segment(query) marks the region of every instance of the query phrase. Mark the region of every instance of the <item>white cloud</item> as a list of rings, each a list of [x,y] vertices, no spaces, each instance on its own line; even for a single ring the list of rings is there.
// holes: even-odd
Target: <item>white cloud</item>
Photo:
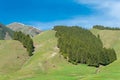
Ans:
[[[40,29],[44,30],[51,29],[56,25],[60,25],[75,26],[80,26],[86,28],[92,28],[93,25],[98,25],[96,24],[100,25],[109,26],[116,27],[120,26],[119,22],[115,19],[107,18],[106,19],[104,18],[105,16],[100,17],[102,16],[90,16],[84,17],[86,16],[82,17],[78,16],[80,17],[75,17],[71,19],[67,20],[58,21],[48,22],[41,22],[33,21],[28,23],[31,25],[33,25]]]
[[[94,25],[98,24],[106,26],[119,27],[120,27],[120,0],[75,0],[76,2],[80,4],[84,4],[86,6],[91,7],[89,8],[94,9],[99,12],[95,12],[97,13],[89,16],[85,15],[87,16],[76,16],[70,19],[60,21],[58,20],[59,21],[48,22],[44,22],[34,21],[28,23],[35,26],[36,26],[41,29],[44,30],[48,29],[52,29],[53,26],[57,25],[61,25],[76,26],[74,25],[82,26],[87,28],[91,28]]]
[[[76,0],[76,2],[78,2],[80,4],[85,4],[90,6],[91,7],[95,8],[99,11],[101,11],[106,15],[108,16],[109,14],[109,17],[114,17],[118,19],[120,19],[120,13],[119,15],[120,11],[120,0],[88,0],[90,1],[86,0]]]

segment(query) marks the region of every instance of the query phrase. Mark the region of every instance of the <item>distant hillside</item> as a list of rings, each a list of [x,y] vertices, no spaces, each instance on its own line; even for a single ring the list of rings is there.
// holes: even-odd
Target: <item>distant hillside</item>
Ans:
[[[10,29],[5,26],[6,25],[0,24],[0,40],[9,39],[11,39],[13,35],[14,32]]]
[[[38,34],[42,32],[42,31],[32,27],[32,26],[25,25],[21,23],[13,22],[15,23],[12,23],[6,26],[9,28],[13,30],[14,31],[21,31],[26,34],[28,34],[33,37]]]

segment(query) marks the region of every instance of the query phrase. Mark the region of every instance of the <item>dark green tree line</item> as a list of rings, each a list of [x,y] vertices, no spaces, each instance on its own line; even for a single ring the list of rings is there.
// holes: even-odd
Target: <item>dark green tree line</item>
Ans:
[[[16,40],[20,41],[27,50],[29,54],[29,56],[30,56],[34,55],[31,53],[35,50],[34,49],[33,41],[29,35],[27,35],[23,34],[20,30],[19,32],[15,32],[14,35],[14,40]]]
[[[55,26],[54,29],[56,32],[56,36],[58,39],[58,46],[60,49],[60,51],[64,57],[68,59],[69,61],[70,62],[74,64],[81,63],[86,64],[90,66],[94,66],[98,67],[100,65],[105,65],[109,64],[115,60],[116,60],[116,54],[114,50],[115,49],[109,49],[103,48],[103,45],[99,37],[98,38],[92,34],[89,30],[84,29],[80,27],[75,26],[73,27],[59,26]]]
[[[116,27],[107,27],[100,25],[96,25],[94,26],[93,27],[93,28],[103,30],[120,30],[120,28]]]

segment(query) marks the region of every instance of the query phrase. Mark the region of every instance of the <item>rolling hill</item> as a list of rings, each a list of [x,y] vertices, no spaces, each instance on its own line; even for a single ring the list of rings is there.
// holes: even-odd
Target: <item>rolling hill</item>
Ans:
[[[42,32],[41,30],[34,28],[31,26],[25,25],[21,23],[16,22],[12,23],[6,26],[9,28],[13,30],[14,31],[21,31],[26,34],[28,34],[32,37],[33,37],[38,34]]]
[[[35,51],[33,56],[30,58],[24,63],[23,63],[21,68],[15,72],[14,72],[7,74],[0,74],[0,80],[119,80],[120,78],[120,67],[119,69],[120,63],[119,65],[120,59],[120,40],[119,42],[120,34],[119,36],[120,32],[119,30],[104,30],[92,29],[91,32],[97,36],[99,34],[102,41],[105,47],[109,48],[110,47],[114,48],[117,54],[117,56],[118,60],[107,66],[103,66],[99,68],[100,72],[98,73],[96,73],[97,68],[93,67],[89,67],[89,66],[83,64],[75,65],[72,64],[68,62],[60,55],[59,50],[57,47],[57,39],[55,36],[55,31],[51,30],[43,32],[40,34],[34,37],[33,39],[35,47]],[[1,50],[3,50],[7,49],[5,48]],[[1,46],[4,44],[0,43],[2,44]],[[8,43],[5,44],[8,45]],[[14,67],[13,70],[15,70]],[[14,45],[14,40],[13,43]],[[15,42],[17,43],[16,40]]]

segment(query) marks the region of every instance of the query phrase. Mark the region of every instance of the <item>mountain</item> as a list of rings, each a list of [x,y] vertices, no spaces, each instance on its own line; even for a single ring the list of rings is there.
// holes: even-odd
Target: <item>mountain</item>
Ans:
[[[13,33],[15,33],[10,29],[5,26],[6,25],[0,24],[0,40],[9,39],[11,39],[13,37]]]
[[[31,26],[26,25],[21,23],[13,22],[15,23],[12,23],[6,26],[9,28],[13,30],[14,31],[21,31],[26,34],[28,34],[32,37],[34,37],[36,35],[41,33],[42,31]]]

